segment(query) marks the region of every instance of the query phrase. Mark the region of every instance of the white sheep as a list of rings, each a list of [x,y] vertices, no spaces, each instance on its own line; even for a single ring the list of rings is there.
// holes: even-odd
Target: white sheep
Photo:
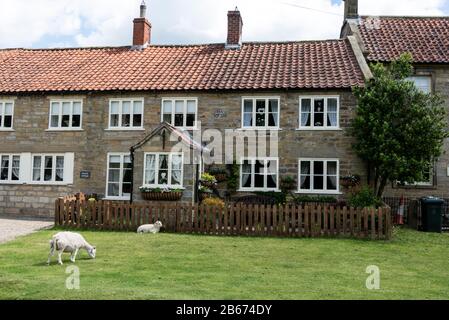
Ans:
[[[74,263],[77,255],[80,249],[85,249],[91,258],[95,259],[96,253],[96,247],[91,245],[85,240],[83,236],[77,233],[69,232],[60,232],[53,236],[50,242],[50,252],[48,258],[47,264],[50,264],[51,257],[54,255],[55,251],[58,251],[58,262],[61,266],[63,264],[62,260],[62,256],[63,252],[70,252],[71,254],[70,260]]]
[[[137,230],[137,233],[150,233],[155,234],[160,232],[160,228],[163,226],[161,222],[159,221],[158,221],[153,224],[149,224],[140,226]]]

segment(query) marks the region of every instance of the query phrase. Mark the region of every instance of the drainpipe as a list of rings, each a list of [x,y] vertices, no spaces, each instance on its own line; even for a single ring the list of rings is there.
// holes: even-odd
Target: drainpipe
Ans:
[[[130,200],[130,204],[134,203],[133,202],[133,198],[134,180],[134,154],[135,150],[134,147],[132,147],[130,148],[131,164],[131,185]]]

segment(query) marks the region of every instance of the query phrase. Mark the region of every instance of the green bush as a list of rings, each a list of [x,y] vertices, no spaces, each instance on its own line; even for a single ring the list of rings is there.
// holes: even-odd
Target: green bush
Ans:
[[[349,197],[349,199],[348,203],[351,207],[358,208],[365,208],[378,207],[382,206],[382,202],[376,195],[374,191],[374,190],[367,186],[365,186],[355,193]]]
[[[264,196],[270,198],[271,198],[275,201],[276,205],[282,205],[286,203],[287,202],[286,200],[287,196],[286,193],[282,192],[256,192],[257,195]]]
[[[296,196],[294,199],[295,203],[299,204],[306,203],[338,203],[337,198],[328,196],[311,196],[306,195],[302,196]]]

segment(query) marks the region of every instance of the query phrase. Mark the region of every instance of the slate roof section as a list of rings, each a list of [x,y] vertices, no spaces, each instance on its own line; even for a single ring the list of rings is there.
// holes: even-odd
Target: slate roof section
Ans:
[[[240,50],[226,50],[224,44],[193,45],[183,46],[162,46],[152,45],[140,51],[133,50],[129,47],[80,48],[74,49],[41,49],[37,50],[25,49],[0,50],[0,93],[36,92],[123,91],[147,90],[164,91],[199,90],[316,89],[347,88],[364,84],[364,78],[348,40],[328,40],[320,41],[269,43],[244,43]]]
[[[405,52],[409,52],[413,55],[415,63],[429,63],[444,64],[449,63],[449,17],[374,17],[362,16],[359,21],[359,29],[365,48],[368,53],[367,59],[370,61],[389,62],[395,59]]]

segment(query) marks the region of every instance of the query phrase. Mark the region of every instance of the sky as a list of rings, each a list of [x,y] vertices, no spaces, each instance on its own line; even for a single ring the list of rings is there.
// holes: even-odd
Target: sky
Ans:
[[[227,11],[238,7],[244,20],[243,41],[288,41],[330,39],[338,37],[343,18],[343,4],[341,0],[147,0],[148,11],[147,15],[152,23],[152,44],[178,44],[223,43],[226,39]],[[33,48],[110,46],[132,45],[132,19],[139,16],[139,7],[142,0],[0,0],[0,48],[14,48],[18,47]],[[359,12],[363,15],[417,15],[422,16],[449,15],[449,0],[359,0]]]

